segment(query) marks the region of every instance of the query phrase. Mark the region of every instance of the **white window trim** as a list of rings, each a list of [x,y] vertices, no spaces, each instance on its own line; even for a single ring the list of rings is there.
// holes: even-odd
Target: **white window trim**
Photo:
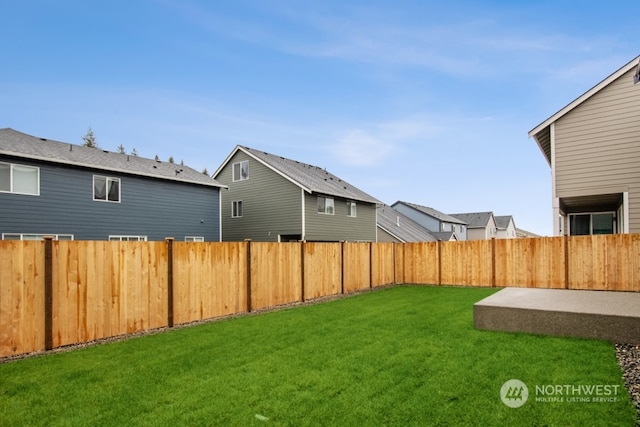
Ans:
[[[109,235],[108,238],[109,241],[147,241],[147,236],[137,235]]]
[[[347,216],[352,218],[356,218],[357,216],[357,203],[354,201],[347,201]]]
[[[55,240],[74,240],[74,234],[58,234],[36,233],[2,233],[2,240],[8,240],[7,237],[10,236],[15,237],[19,237],[19,239],[9,239],[12,240],[44,240],[44,236],[51,236]]]
[[[0,190],[0,192],[5,193],[25,195],[40,196],[40,168],[38,167],[29,165],[4,162],[0,162],[0,164],[4,164],[9,166],[10,170],[9,177],[10,182],[9,183],[9,191]],[[14,191],[14,167],[16,166],[34,169],[37,174],[36,193],[32,193],[20,192]]]
[[[122,183],[121,179],[104,175],[93,175],[92,184],[92,193],[93,201],[99,202],[116,203],[121,203],[121,197]],[[105,190],[106,194],[105,195],[105,199],[97,199],[95,192],[95,177],[105,178],[105,186],[106,184]],[[118,200],[116,201],[108,199],[108,194],[109,184],[108,186],[109,181],[118,181]]]
[[[249,168],[249,162],[248,160],[244,160],[242,161],[236,162],[232,164],[232,182],[236,182],[241,181],[248,180],[250,175]],[[246,164],[246,168],[247,172],[246,176],[243,177],[242,174],[243,164]],[[239,177],[237,180],[235,172],[237,166],[239,169],[238,175]]]
[[[318,214],[327,215],[335,215],[335,201],[333,197],[323,196],[318,196],[317,202],[318,201],[322,198],[323,199],[325,199],[324,210],[325,211],[320,211],[318,206],[317,208]],[[329,201],[327,200],[331,200],[331,205],[332,209],[331,212],[327,212],[327,205],[326,201]]]
[[[231,218],[241,218],[243,217],[244,209],[244,205],[242,200],[236,200],[231,202]],[[236,206],[240,206],[240,215],[235,215],[236,211],[237,211]]]
[[[204,237],[202,236],[185,236],[185,242],[204,242]]]

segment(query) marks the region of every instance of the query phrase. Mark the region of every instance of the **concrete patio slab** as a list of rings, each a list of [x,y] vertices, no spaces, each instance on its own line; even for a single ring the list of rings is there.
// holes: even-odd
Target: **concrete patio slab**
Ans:
[[[640,344],[640,293],[578,290],[550,289],[506,288],[474,304],[474,326],[479,329],[513,332],[524,332],[538,334],[575,337],[607,340],[616,343]]]

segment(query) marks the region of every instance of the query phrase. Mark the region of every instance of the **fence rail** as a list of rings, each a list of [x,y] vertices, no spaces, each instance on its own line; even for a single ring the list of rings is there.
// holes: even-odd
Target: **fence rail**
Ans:
[[[397,283],[501,287],[505,286],[630,291],[640,291],[640,234],[430,243],[319,243],[305,242],[283,243],[233,242],[218,243],[154,242],[55,241],[0,241],[0,357],[4,357],[201,320]]]

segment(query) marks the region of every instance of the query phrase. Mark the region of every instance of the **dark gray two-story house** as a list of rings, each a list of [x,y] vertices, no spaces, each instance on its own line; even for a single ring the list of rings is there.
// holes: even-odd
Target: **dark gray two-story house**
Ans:
[[[58,239],[95,240],[162,240],[171,236],[177,241],[221,241],[220,202],[222,185],[206,175],[186,166],[36,137],[6,128],[0,130],[0,236],[4,239],[39,239],[48,234]]]
[[[243,146],[237,146],[215,172],[213,178],[228,188],[222,191],[222,241],[238,241],[246,239],[269,242],[296,241],[376,241],[376,208],[381,202],[322,168]]]

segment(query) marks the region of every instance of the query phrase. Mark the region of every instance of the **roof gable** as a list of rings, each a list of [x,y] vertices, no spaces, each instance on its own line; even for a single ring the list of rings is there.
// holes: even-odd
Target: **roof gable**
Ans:
[[[548,118],[531,130],[528,134],[529,138],[533,136],[548,162],[551,164],[551,158],[550,135],[549,129],[550,125],[568,113],[600,91],[618,79],[631,70],[639,65],[640,57],[638,56],[604,79]]]
[[[8,128],[0,129],[0,154],[14,157],[87,168],[109,172],[115,172],[194,184],[217,187],[225,187],[210,177],[184,165],[158,161],[137,156],[111,152],[97,148],[92,148],[33,136]]]
[[[497,228],[502,229],[507,229],[508,227],[510,222],[513,222],[514,228],[515,226],[515,221],[514,223],[513,218],[510,214],[506,216],[495,216],[494,218]]]
[[[212,176],[215,178],[234,156],[239,151],[241,151],[298,186],[309,193],[316,193],[340,197],[353,200],[376,204],[382,204],[382,202],[371,196],[345,181],[332,174],[325,169],[319,167],[271,154],[244,146],[237,146]]]
[[[441,222],[465,225],[467,224],[465,221],[446,214],[439,211],[430,207],[424,206],[402,201],[398,201],[391,205],[394,207],[398,205],[398,204],[402,204],[424,214],[434,218]]]

